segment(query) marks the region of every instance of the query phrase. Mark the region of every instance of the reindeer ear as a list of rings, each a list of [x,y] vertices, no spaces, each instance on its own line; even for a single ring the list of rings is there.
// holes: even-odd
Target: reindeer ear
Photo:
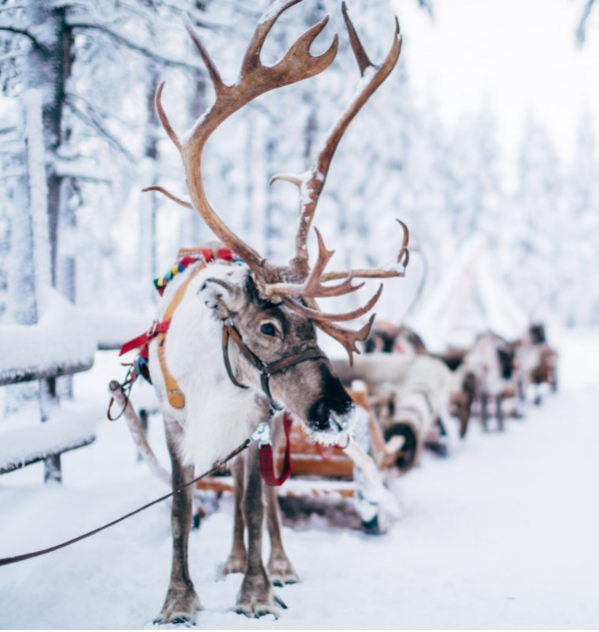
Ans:
[[[232,313],[238,312],[243,305],[243,294],[241,288],[231,282],[218,278],[210,278],[206,279],[196,294],[203,301],[206,306],[217,311],[221,317],[225,317]]]

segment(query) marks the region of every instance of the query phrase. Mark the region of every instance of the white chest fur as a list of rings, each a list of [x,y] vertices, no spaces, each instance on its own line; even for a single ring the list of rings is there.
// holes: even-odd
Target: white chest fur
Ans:
[[[155,343],[150,346],[150,371],[164,416],[177,421],[183,429],[183,439],[180,448],[182,458],[186,464],[195,465],[198,471],[207,470],[216,460],[224,457],[245,440],[264,416],[263,407],[256,402],[256,392],[252,389],[242,389],[231,383],[224,365],[221,344],[222,325],[216,314],[197,295],[207,277],[242,280],[247,274],[247,268],[218,262],[209,265],[193,278],[173,316],[166,340],[166,365],[185,396],[185,407],[178,411],[169,404]],[[157,317],[160,321],[179,288],[189,277],[192,269],[188,269],[169,284],[159,308]]]

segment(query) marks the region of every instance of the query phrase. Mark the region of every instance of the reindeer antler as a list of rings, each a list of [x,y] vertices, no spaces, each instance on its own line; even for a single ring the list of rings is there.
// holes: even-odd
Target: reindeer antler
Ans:
[[[332,160],[340,141],[351,122],[368,100],[389,75],[397,63],[401,50],[401,37],[397,17],[395,21],[395,31],[392,46],[384,61],[376,67],[369,59],[350,19],[345,1],[342,5],[343,16],[349,35],[350,41],[362,78],[362,85],[347,108],[329,133],[310,170],[300,177],[288,174],[279,174],[270,181],[283,180],[291,182],[298,186],[300,195],[300,206],[295,257],[291,262],[292,268],[300,275],[306,275],[309,269],[307,243],[309,231],[313,220],[319,198],[324,186]]]
[[[208,201],[202,182],[201,161],[204,148],[211,135],[227,118],[257,97],[267,92],[317,75],[330,66],[337,54],[338,40],[336,34],[328,50],[317,56],[310,55],[310,46],[328,23],[328,16],[307,30],[289,49],[280,61],[271,66],[265,66],[260,59],[261,50],[268,34],[281,14],[303,0],[275,0],[259,21],[243,58],[239,78],[235,84],[225,84],[214,62],[187,18],[184,25],[204,62],[215,91],[215,102],[196,122],[190,131],[180,138],[172,127],[162,105],[163,83],[159,86],[156,97],[157,112],[165,130],[182,155],[191,201],[191,205],[158,186],[145,189],[160,192],[182,206],[190,206],[198,212],[219,239],[245,261],[251,270],[259,292],[263,298],[282,301],[288,306],[314,321],[319,328],[343,344],[352,360],[352,353],[359,351],[356,343],[368,337],[374,316],[357,333],[332,323],[355,319],[369,312],[381,296],[382,286],[366,305],[348,313],[338,315],[322,313],[315,299],[345,295],[360,289],[364,284],[353,285],[352,280],[357,277],[368,278],[402,276],[407,265],[409,232],[404,224],[404,243],[398,258],[398,264],[406,257],[401,270],[397,266],[384,270],[358,270],[346,272],[324,272],[335,251],[328,251],[321,236],[316,229],[319,251],[315,266],[311,271],[308,262],[307,240],[320,194],[324,186],[332,158],[345,131],[358,112],[395,67],[401,50],[401,39],[397,18],[393,44],[384,61],[376,67],[370,61],[349,18],[346,5],[341,6],[350,41],[362,78],[360,89],[327,137],[308,174],[304,176],[280,175],[273,177],[271,184],[278,179],[290,181],[298,186],[300,193],[300,212],[295,256],[287,267],[274,266],[229,229]],[[341,280],[337,285],[323,285],[330,280]]]
[[[316,56],[310,54],[311,45],[327,24],[328,16],[306,31],[289,49],[282,59],[272,66],[265,66],[260,59],[261,49],[268,34],[281,14],[302,0],[276,0],[261,18],[254,32],[243,59],[239,79],[233,85],[224,83],[216,66],[187,17],[184,21],[187,30],[205,64],[216,94],[215,102],[196,122],[190,131],[180,139],[172,127],[162,105],[163,83],[159,86],[156,97],[157,112],[165,130],[182,155],[192,205],[220,240],[239,255],[248,265],[258,280],[271,281],[279,280],[280,276],[276,271],[260,254],[231,231],[221,219],[206,197],[202,181],[201,164],[203,149],[213,132],[230,116],[257,97],[267,92],[314,76],[328,68],[336,56],[339,39],[335,36],[331,45],[323,54]]]
[[[289,264],[296,275],[307,280],[301,284],[274,284],[266,286],[267,292],[272,296],[280,295],[302,297],[308,300],[309,309],[295,301],[286,301],[289,306],[312,318],[317,326],[344,345],[352,362],[352,353],[359,352],[356,342],[363,341],[368,337],[373,319],[357,333],[332,324],[333,321],[350,320],[349,315],[366,314],[380,298],[381,289],[374,295],[364,308],[339,317],[318,318],[315,313],[320,310],[313,299],[326,296],[336,296],[354,291],[360,287],[351,285],[352,278],[384,278],[404,276],[409,257],[408,247],[409,233],[407,226],[398,220],[404,231],[404,240],[395,265],[384,269],[354,270],[343,272],[324,272],[333,253],[325,249],[320,233],[316,230],[319,248],[318,264],[309,272],[307,240],[320,195],[324,187],[332,159],[341,140],[350,123],[369,99],[390,74],[398,61],[401,50],[401,37],[397,17],[395,21],[395,32],[391,49],[381,64],[376,67],[370,60],[360,40],[349,16],[345,2],[342,2],[342,10],[352,49],[362,76],[362,84],[352,101],[329,133],[310,170],[304,175],[278,174],[270,181],[284,180],[294,184],[299,188],[300,205],[295,256]],[[336,292],[326,293],[330,288],[322,283],[340,279],[345,279]],[[318,282],[314,279],[318,273]]]
[[[401,277],[405,276],[405,272],[410,258],[408,246],[409,244],[409,230],[407,226],[402,220],[395,219],[402,227],[404,232],[403,242],[395,264],[383,268],[367,269],[357,269],[349,271],[339,271],[324,273],[321,278],[323,282],[345,278],[351,274],[353,278],[365,278],[369,279],[376,278],[386,278]]]

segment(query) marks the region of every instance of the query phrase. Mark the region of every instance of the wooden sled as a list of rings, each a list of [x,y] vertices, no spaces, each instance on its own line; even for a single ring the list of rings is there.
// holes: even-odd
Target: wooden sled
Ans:
[[[293,425],[290,436],[292,463],[291,477],[277,490],[283,514],[288,517],[292,514],[326,514],[318,503],[329,505],[346,505],[342,512],[344,517],[343,525],[357,526],[369,533],[381,533],[386,530],[385,519],[380,519],[378,514],[372,519],[363,519],[359,509],[347,506],[347,501],[364,502],[366,488],[373,490],[379,486],[383,488],[383,470],[392,467],[399,454],[389,454],[380,426],[369,404],[364,389],[348,390],[366,422],[370,455],[355,440],[347,450],[339,447],[324,448],[312,442],[298,423]],[[209,477],[197,483],[199,491],[216,493],[218,498],[224,493],[234,492],[234,484],[231,476],[226,472],[221,475]],[[276,469],[280,472],[283,465],[284,445],[279,445],[276,454]],[[390,494],[386,488],[383,493],[386,512]],[[359,482],[356,475],[358,466],[360,473]],[[299,505],[303,508],[298,512]]]
[[[290,436],[292,461],[293,465],[290,479],[279,490],[279,495],[285,497],[310,497],[319,498],[330,497],[351,498],[355,497],[354,472],[354,461],[340,447],[328,448],[321,447],[313,442],[298,424],[293,424]],[[362,388],[347,390],[357,406],[368,415],[368,427],[372,444],[372,459],[379,470],[390,468],[398,457],[398,453],[389,453],[380,426],[368,401],[367,395]],[[227,472],[222,475],[208,477],[198,482],[197,487],[201,490],[221,493],[233,491],[233,481]],[[279,472],[283,466],[284,445],[278,445],[276,457],[276,467]]]

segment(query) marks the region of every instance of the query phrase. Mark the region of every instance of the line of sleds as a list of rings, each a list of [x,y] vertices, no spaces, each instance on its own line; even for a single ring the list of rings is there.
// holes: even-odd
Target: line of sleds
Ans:
[[[474,420],[479,420],[484,430],[504,430],[507,417],[522,418],[529,396],[537,406],[542,403],[543,393],[557,390],[557,352],[547,343],[544,326],[534,324],[521,340],[511,342],[490,331],[481,333],[470,348],[451,348],[441,354],[430,354],[419,335],[408,327],[380,323],[374,328],[363,355],[356,357],[352,368],[344,361],[333,362],[335,369],[350,392],[358,409],[354,443],[360,448],[359,454],[339,447],[323,448],[310,441],[297,424],[293,427],[290,438],[293,467],[290,480],[279,490],[279,500],[284,514],[295,519],[304,514],[316,513],[342,517],[345,523],[359,523],[366,533],[380,534],[386,531],[389,520],[398,515],[399,509],[387,486],[419,464],[422,450],[429,449],[441,456],[447,455],[450,435],[459,435],[463,440]],[[214,506],[222,494],[233,491],[233,483],[225,472],[200,483],[201,512]],[[278,468],[282,467],[284,440],[277,441]]]

